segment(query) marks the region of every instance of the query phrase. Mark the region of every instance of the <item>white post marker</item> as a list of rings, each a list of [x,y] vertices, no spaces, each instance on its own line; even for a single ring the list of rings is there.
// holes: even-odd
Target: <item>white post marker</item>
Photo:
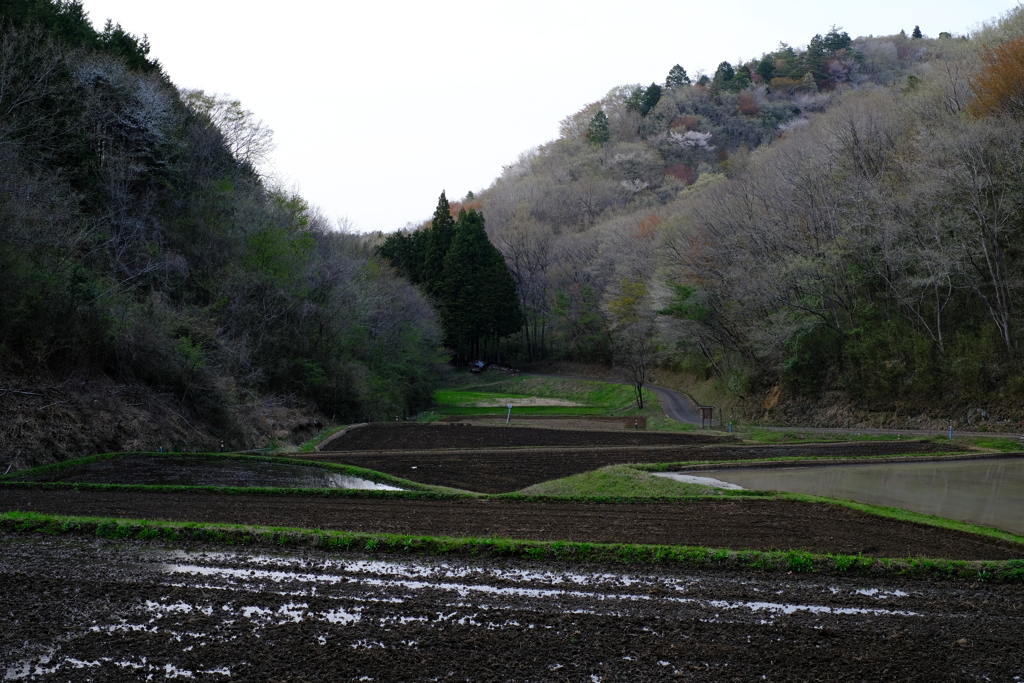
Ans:
[[[510,422],[511,410],[513,406],[510,399],[507,404],[508,412],[506,423],[508,425]]]

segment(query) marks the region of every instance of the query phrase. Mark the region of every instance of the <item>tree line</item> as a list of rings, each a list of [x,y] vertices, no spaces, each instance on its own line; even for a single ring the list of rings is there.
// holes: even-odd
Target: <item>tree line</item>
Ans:
[[[376,249],[376,253],[389,261],[400,273],[422,289],[436,306],[446,345],[453,351],[457,360],[465,361],[485,357],[491,352],[500,357],[500,340],[518,331],[522,325],[522,315],[514,281],[501,254],[488,239],[483,215],[475,209],[460,209],[456,218],[443,190],[428,229],[391,233]]]

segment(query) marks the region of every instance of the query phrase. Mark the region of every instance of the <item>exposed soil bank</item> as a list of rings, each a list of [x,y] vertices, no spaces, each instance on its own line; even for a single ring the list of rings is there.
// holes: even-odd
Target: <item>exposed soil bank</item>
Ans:
[[[73,375],[60,380],[30,376],[5,369],[0,362],[0,475],[10,467],[12,471],[99,453],[120,451],[199,450],[216,452],[223,443],[228,450],[253,448],[273,439],[283,443],[300,443],[312,437],[323,428],[324,417],[296,403],[284,400],[255,400],[248,404],[233,406],[226,425],[214,427],[209,416],[193,414],[174,397],[139,383],[120,383],[100,375]]]
[[[1013,680],[1024,670],[1022,585],[976,586],[884,579],[680,571],[659,567],[589,567],[585,570],[555,563],[433,560],[424,557],[380,562],[364,555],[312,551],[264,556],[194,547],[185,553],[147,544],[0,535],[0,615],[0,673],[41,672],[30,680],[131,681],[178,676],[204,680],[285,680],[664,681],[872,681]]]
[[[0,489],[0,511],[19,511],[71,515],[193,522],[210,522],[432,536],[493,537],[535,540],[681,545],[760,550],[804,549],[811,552],[886,557],[924,557],[960,560],[996,560],[1024,558],[1024,546],[972,534],[877,517],[839,506],[782,501],[734,501],[726,499],[664,504],[608,504],[490,500],[419,500],[236,495],[78,491],[47,491]]]

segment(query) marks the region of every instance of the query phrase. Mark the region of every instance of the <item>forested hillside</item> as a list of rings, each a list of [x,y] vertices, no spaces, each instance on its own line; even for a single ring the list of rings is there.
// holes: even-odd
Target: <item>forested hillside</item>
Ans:
[[[259,172],[259,163],[271,146],[270,130],[240,104],[200,92],[182,92],[169,82],[146,43],[113,24],[96,33],[76,0],[1,0],[0,7],[0,392],[3,396],[0,452],[10,455],[49,448],[56,454],[133,447],[209,446],[224,438],[233,448],[256,445],[290,427],[400,416],[418,411],[429,401],[441,362],[439,333],[432,309],[410,284],[373,260],[366,238],[340,232],[300,197],[276,186]],[[271,429],[264,417],[276,407],[289,414]],[[61,420],[76,424],[85,433],[65,438]],[[117,426],[92,439],[88,433],[105,421]]]
[[[910,35],[850,38],[840,27],[810,38],[805,49],[786,46],[739,65],[723,62],[714,74],[691,76],[682,65],[669,68],[664,82],[618,87],[562,122],[560,138],[522,155],[492,186],[467,200],[486,215],[488,231],[514,275],[527,322],[517,337],[521,359],[574,359],[623,368],[641,357],[652,366],[687,371],[720,399],[725,395],[750,417],[778,401],[814,405],[824,396],[864,409],[954,418],[973,410],[1020,421],[1024,381],[1021,359],[1024,221],[1024,12],[1018,10],[969,36],[927,36],[916,26]]]

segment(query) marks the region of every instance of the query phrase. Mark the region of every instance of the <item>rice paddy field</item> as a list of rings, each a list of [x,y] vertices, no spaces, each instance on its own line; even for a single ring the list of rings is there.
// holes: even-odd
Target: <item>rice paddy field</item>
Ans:
[[[620,405],[624,396],[606,388],[516,380],[440,396],[456,409],[426,423],[365,425],[340,431],[307,452],[271,455],[117,453],[0,476],[0,675],[6,680],[160,680],[170,678],[265,680],[742,680],[1014,680],[1024,675],[1019,638],[1024,629],[1024,538],[1006,529],[855,501],[798,493],[727,488],[695,475],[710,468],[962,461],[1004,456],[986,444],[935,439],[760,443],[715,431],[642,429],[659,416]],[[497,397],[517,410],[540,410],[504,424],[486,404]]]

